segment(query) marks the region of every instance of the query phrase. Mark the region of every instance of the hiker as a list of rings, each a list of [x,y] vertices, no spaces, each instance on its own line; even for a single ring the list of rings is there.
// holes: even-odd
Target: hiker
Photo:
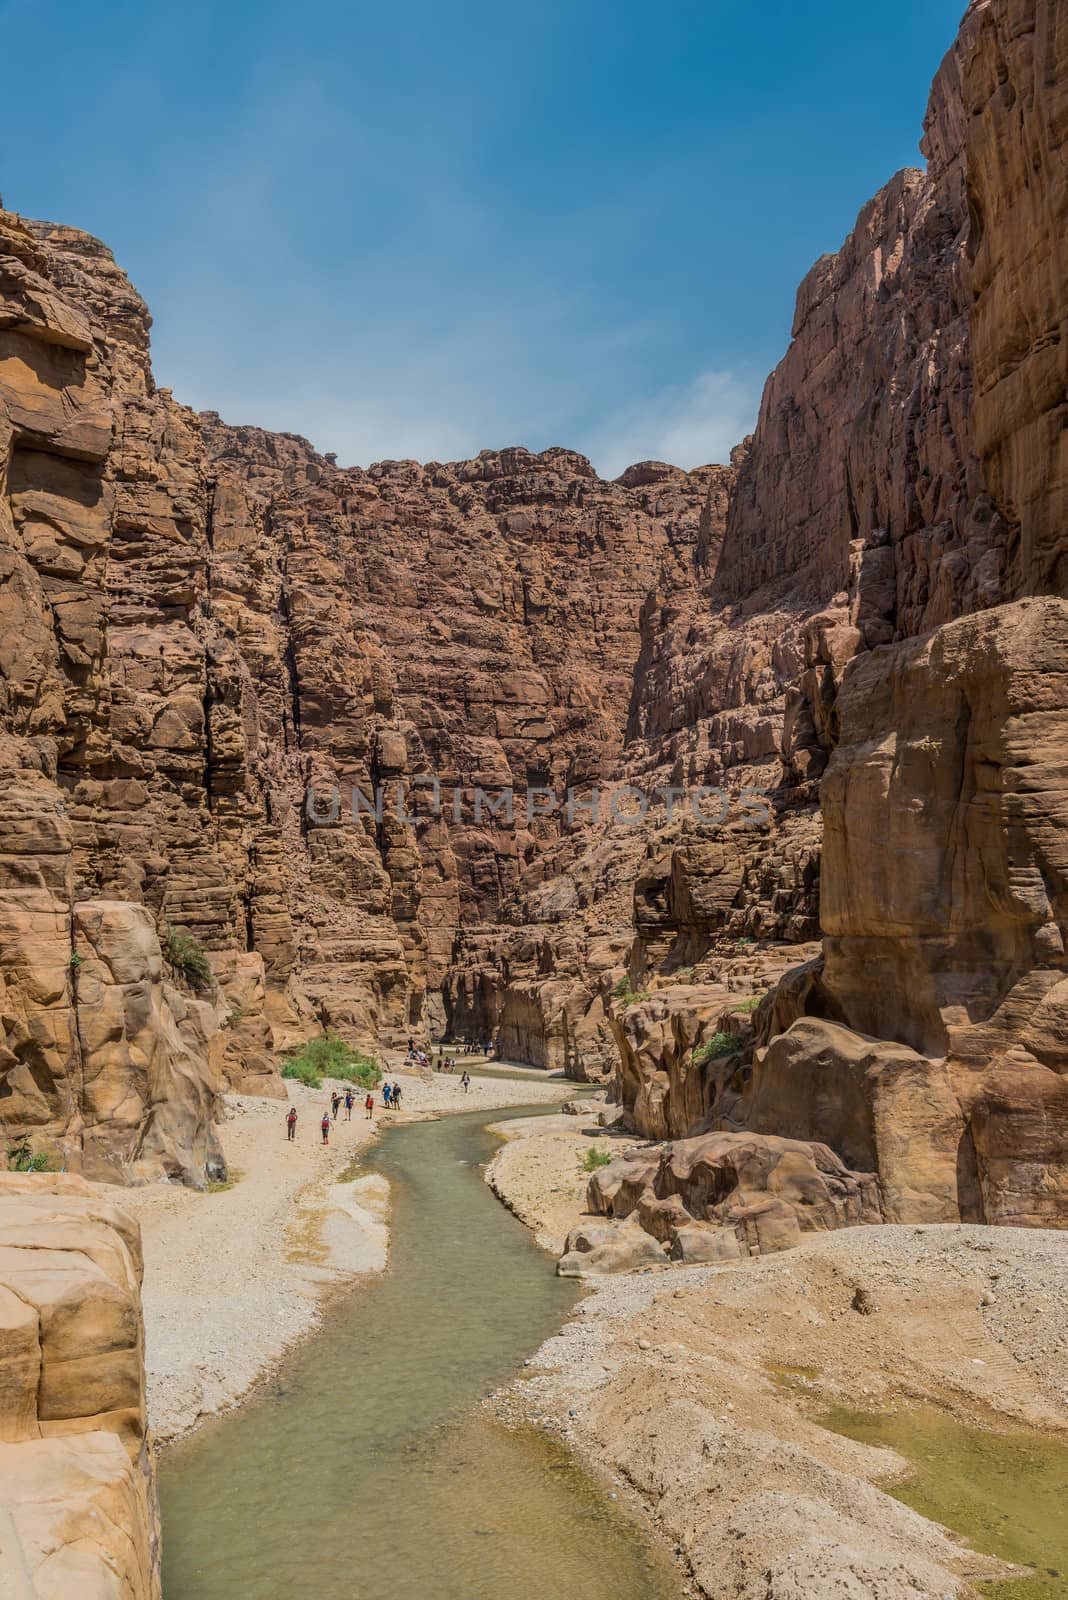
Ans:
[[[329,1137],[331,1121],[328,1111],[324,1111],[320,1124],[322,1137],[322,1144],[325,1146],[329,1144]]]
[[[399,1082],[394,1081],[392,1088],[392,1104],[395,1110],[399,1106],[401,1099],[402,1091]]]
[[[409,1057],[415,1053],[415,1045],[414,1038],[410,1037],[408,1039],[408,1051]]]
[[[383,1086],[383,1103],[385,1108],[389,1108],[391,1104],[391,1086],[387,1081]]]
[[[346,1092],[345,1097],[346,1121],[351,1121],[352,1110],[354,1103],[354,1096],[350,1087]]]
[[[366,1115],[368,1120],[373,1119],[374,1103],[374,1099],[372,1094],[368,1093],[365,1102]]]
[[[332,1095],[331,1105],[332,1107],[332,1118],[336,1123],[338,1112],[342,1098],[340,1092],[334,1091]]]
[[[463,1088],[465,1093],[469,1091],[470,1083],[471,1082],[470,1077],[465,1069],[461,1079],[461,1085]]]
[[[291,1106],[286,1117],[287,1133],[287,1139],[291,1142],[295,1140],[295,1133],[298,1116],[297,1110],[295,1106]]]

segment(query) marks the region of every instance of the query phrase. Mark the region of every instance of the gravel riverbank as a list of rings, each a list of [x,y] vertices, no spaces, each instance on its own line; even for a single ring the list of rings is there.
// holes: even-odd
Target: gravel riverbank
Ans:
[[[560,1334],[549,1340],[498,1404],[502,1414],[534,1418],[637,1494],[691,1570],[695,1593],[726,1600],[900,1600],[971,1594],[971,1583],[1006,1570],[884,1492],[881,1486],[909,1472],[900,1455],[829,1432],[818,1420],[832,1405],[867,1410],[925,1405],[989,1428],[1025,1426],[1068,1440],[1068,1235],[1059,1232],[930,1225],[865,1227],[809,1236],[794,1251],[729,1266],[653,1268],[597,1283]],[[486,1175],[497,1192],[554,1250],[581,1213],[581,1162],[597,1131],[571,1132],[555,1117],[552,1128],[509,1141]]]
[[[299,1110],[297,1139],[289,1144],[284,1125],[288,1102],[230,1095],[220,1132],[234,1182],[224,1190],[201,1194],[174,1184],[124,1190],[121,1204],[141,1222],[145,1257],[144,1305],[149,1415],[156,1442],[170,1441],[236,1403],[317,1325],[325,1298],[363,1273],[382,1269],[388,1254],[388,1196],[384,1182],[373,1174],[350,1183],[337,1181],[384,1125],[432,1116],[559,1100],[564,1091],[558,1082],[473,1077],[469,1093],[462,1090],[458,1076],[434,1075],[427,1079],[388,1067],[403,1085],[403,1112],[383,1113],[378,1093],[374,1121],[368,1121],[359,1103],[346,1123],[343,1108],[324,1149],[318,1124],[329,1098],[329,1083],[317,1092],[289,1083],[290,1100]]]

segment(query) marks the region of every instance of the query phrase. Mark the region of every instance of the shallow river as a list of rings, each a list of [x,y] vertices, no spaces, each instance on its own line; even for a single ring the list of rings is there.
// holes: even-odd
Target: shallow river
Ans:
[[[252,1404],[172,1449],[161,1464],[165,1600],[371,1600],[673,1600],[680,1588],[672,1567],[557,1445],[530,1429],[512,1434],[476,1412],[477,1400],[510,1377],[565,1317],[578,1294],[482,1182],[477,1168],[497,1147],[482,1112],[389,1130],[360,1167],[388,1177],[392,1196],[391,1267],[333,1310],[322,1329]],[[494,1121],[531,1112],[493,1113]]]

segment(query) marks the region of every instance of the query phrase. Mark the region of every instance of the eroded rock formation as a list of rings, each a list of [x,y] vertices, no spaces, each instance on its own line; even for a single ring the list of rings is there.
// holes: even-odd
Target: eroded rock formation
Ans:
[[[90,1594],[105,1600],[159,1600],[159,1509],[145,1410],[140,1238],[138,1226],[99,1192],[78,1178],[0,1174],[0,1497],[6,1520],[0,1539],[0,1578],[5,1596],[59,1600]]]
[[[561,1276],[585,1276],[629,1270],[645,1264],[730,1262],[789,1249],[799,1243],[802,1233],[882,1221],[878,1180],[873,1172],[852,1172],[827,1145],[773,1136],[720,1131],[632,1153],[593,1174],[588,1189],[588,1211],[622,1223],[622,1227],[585,1225],[572,1232],[558,1267]],[[660,1243],[659,1255],[648,1247],[651,1240]]]

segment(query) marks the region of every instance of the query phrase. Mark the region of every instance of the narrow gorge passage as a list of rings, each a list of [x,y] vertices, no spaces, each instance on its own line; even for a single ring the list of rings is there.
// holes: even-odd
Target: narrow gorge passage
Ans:
[[[577,1298],[575,1286],[555,1277],[552,1262],[482,1183],[477,1169],[497,1146],[481,1112],[390,1130],[360,1168],[387,1176],[392,1196],[391,1265],[385,1274],[330,1313],[324,1326],[252,1405],[175,1448],[161,1462],[165,1600],[277,1600],[311,1592],[321,1600],[428,1600],[565,1600],[671,1600],[680,1590],[674,1569],[558,1445],[531,1431],[512,1433],[477,1412],[479,1399],[511,1376],[563,1319]]]

